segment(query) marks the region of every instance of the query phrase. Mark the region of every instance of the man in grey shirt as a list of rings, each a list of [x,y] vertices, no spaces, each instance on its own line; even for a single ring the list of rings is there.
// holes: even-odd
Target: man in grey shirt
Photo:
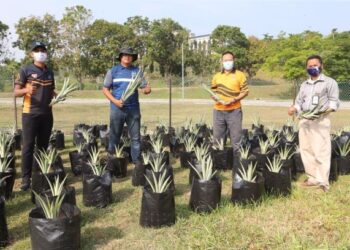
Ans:
[[[294,105],[289,108],[288,113],[290,115],[298,114],[300,119],[299,126],[299,135],[300,151],[302,159],[308,179],[303,184],[304,187],[318,186],[325,192],[329,190],[329,177],[331,157],[331,143],[330,132],[331,126],[330,117],[330,113],[336,111],[339,106],[339,91],[337,82],[333,79],[322,74],[323,65],[322,58],[317,55],[307,57],[306,64],[306,69],[311,78],[303,82],[301,86]]]

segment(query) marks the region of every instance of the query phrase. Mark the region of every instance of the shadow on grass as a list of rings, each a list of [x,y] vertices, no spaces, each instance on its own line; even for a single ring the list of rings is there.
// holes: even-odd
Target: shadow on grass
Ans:
[[[175,182],[175,196],[180,196],[184,194],[189,192],[190,190],[190,186],[187,184],[180,183],[176,184]]]
[[[182,203],[180,203],[182,204],[177,204],[175,205],[176,217],[179,218],[183,219],[187,219],[194,213],[190,208],[187,202],[186,204]]]
[[[97,245],[102,245],[107,246],[109,241],[119,239],[121,239],[124,235],[122,231],[116,227],[108,226],[110,227],[89,227],[84,230],[83,230],[81,238],[81,245],[82,249],[98,249]]]
[[[117,191],[112,194],[113,198],[113,202],[122,202],[126,200],[134,193],[135,189],[131,188],[124,188],[122,189],[121,189]]]

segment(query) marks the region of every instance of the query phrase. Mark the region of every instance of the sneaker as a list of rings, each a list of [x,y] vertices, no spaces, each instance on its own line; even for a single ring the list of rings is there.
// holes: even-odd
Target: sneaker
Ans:
[[[30,178],[29,180],[23,179],[22,182],[22,184],[20,188],[22,191],[26,191],[30,188],[31,184]]]

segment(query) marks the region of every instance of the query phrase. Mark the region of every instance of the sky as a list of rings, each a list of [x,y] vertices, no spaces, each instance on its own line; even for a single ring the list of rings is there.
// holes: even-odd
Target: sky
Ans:
[[[218,25],[228,25],[240,27],[242,32],[249,36],[253,35],[262,38],[264,33],[276,36],[282,31],[291,34],[299,33],[306,30],[318,31],[325,35],[335,28],[339,31],[350,31],[350,0],[251,0],[159,0],[109,0],[89,0],[78,1],[60,0],[32,0],[28,1],[20,0],[11,0],[1,2],[0,15],[0,21],[10,26],[11,42],[16,40],[16,36],[14,26],[21,17],[36,16],[42,16],[46,13],[53,15],[59,20],[62,16],[66,7],[77,5],[82,5],[91,10],[93,15],[94,19],[103,19],[123,24],[128,17],[139,15],[147,17],[151,20],[169,17],[176,21],[196,35],[210,34]],[[16,58],[23,56],[22,52],[12,49]]]

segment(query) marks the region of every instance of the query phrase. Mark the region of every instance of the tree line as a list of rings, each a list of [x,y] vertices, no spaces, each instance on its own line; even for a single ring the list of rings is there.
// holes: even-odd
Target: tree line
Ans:
[[[211,34],[211,44],[209,53],[203,50],[190,50],[188,40],[191,35],[188,29],[170,18],[163,18],[150,21],[147,17],[139,16],[130,17],[122,24],[101,19],[94,19],[92,11],[80,5],[70,7],[66,7],[62,18],[58,20],[52,15],[22,17],[14,26],[19,39],[13,42],[12,46],[26,52],[30,43],[37,40],[47,43],[50,67],[66,76],[73,74],[81,85],[86,78],[103,76],[110,67],[115,64],[119,49],[126,46],[134,47],[139,54],[139,63],[148,72],[159,72],[162,76],[181,75],[182,51],[180,47],[184,46],[185,64],[186,72],[196,75],[209,75],[218,70],[220,56],[223,51],[232,51],[237,57],[236,65],[247,74],[248,78],[252,79],[258,71],[262,70],[273,76],[278,76],[291,81],[298,81],[305,78],[305,59],[312,54],[318,54],[324,57],[325,65],[325,72],[339,81],[347,81],[350,77],[350,31],[339,32],[335,28],[327,35],[308,30],[298,34],[289,34],[282,32],[275,37],[265,33],[263,38],[252,36],[247,37],[238,27],[226,25],[218,25]],[[0,20],[0,56],[2,68],[11,69],[17,68],[21,64],[30,62],[28,52],[19,64],[8,56],[8,49],[5,45],[8,37],[8,26]]]

